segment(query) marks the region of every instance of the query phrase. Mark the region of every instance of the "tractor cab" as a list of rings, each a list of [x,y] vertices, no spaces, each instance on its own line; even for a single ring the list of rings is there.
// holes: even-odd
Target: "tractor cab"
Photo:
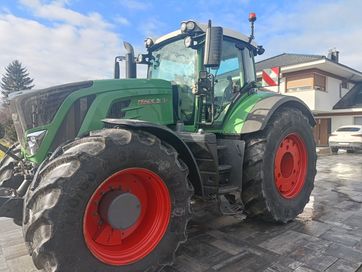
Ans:
[[[254,61],[254,56],[263,53],[264,49],[253,41],[253,33],[248,37],[240,33],[220,27],[213,27],[210,20],[208,25],[202,24],[189,20],[181,23],[180,29],[154,40],[150,38],[145,39],[146,54],[140,54],[137,58],[133,58],[133,50],[129,43],[125,43],[128,54],[123,58],[116,58],[116,78],[119,77],[119,68],[118,59],[126,59],[126,77],[136,77],[136,64],[148,65],[147,79],[162,79],[171,82],[173,86],[176,118],[186,126],[198,127],[199,125],[211,127],[222,123],[232,102],[241,96],[251,88],[256,79]],[[249,20],[252,24],[252,31],[256,15],[251,15]]]

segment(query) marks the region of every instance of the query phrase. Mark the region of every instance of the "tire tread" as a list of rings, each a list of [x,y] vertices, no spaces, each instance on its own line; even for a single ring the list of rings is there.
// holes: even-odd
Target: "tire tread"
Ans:
[[[39,171],[38,180],[33,181],[34,185],[28,192],[24,206],[24,211],[23,232],[29,251],[32,256],[35,266],[39,269],[43,269],[47,272],[60,272],[58,262],[52,249],[50,241],[54,237],[51,214],[51,210],[56,209],[59,198],[62,193],[62,184],[74,175],[81,167],[82,161],[102,153],[107,146],[113,143],[125,145],[129,144],[132,139],[136,139],[140,145],[157,145],[170,159],[175,161],[175,164],[184,175],[184,181],[186,185],[186,195],[188,206],[186,210],[187,223],[191,218],[191,209],[190,205],[193,192],[192,186],[188,180],[188,170],[186,165],[178,157],[176,150],[170,145],[160,140],[155,136],[147,132],[131,130],[111,129],[107,129],[99,131],[93,132],[88,137],[76,140],[73,142],[64,146],[62,152]],[[180,244],[187,240],[186,224],[179,234],[179,242],[175,250],[165,262],[149,268],[147,271],[158,271],[166,265],[171,265],[175,257],[175,253]],[[53,193],[55,195],[51,200],[46,196]],[[38,181],[44,179],[48,182],[44,185]],[[91,152],[87,149],[87,145],[92,148]],[[40,204],[44,209],[39,210]],[[74,168],[74,164],[79,165]],[[35,209],[36,213],[31,212]],[[82,148],[78,147],[82,144]]]

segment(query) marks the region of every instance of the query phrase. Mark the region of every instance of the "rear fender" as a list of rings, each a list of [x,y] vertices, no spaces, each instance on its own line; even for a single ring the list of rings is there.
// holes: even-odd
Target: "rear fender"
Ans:
[[[299,109],[308,119],[311,126],[314,127],[316,123],[313,115],[306,104],[298,98],[291,96],[273,95],[275,96],[270,96],[261,100],[259,100],[251,110],[248,115],[240,132],[241,134],[245,134],[260,131],[264,129],[268,123],[272,115],[278,110],[283,107],[291,107]]]

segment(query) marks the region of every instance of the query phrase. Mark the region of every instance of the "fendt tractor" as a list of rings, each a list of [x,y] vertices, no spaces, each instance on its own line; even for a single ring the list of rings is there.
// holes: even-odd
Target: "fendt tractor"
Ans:
[[[251,35],[247,36],[225,28],[201,24],[191,20],[181,23],[180,29],[159,38],[145,40],[146,53],[135,57],[133,47],[125,41],[126,55],[115,58],[115,79],[73,83],[40,90],[25,91],[8,98],[19,143],[8,150],[1,163],[0,216],[13,218],[15,223],[22,225],[24,238],[36,268],[49,272],[95,271],[140,272],[160,271],[165,265],[172,265],[177,247],[187,239],[187,225],[193,214],[207,210],[221,215],[256,218],[268,221],[286,223],[302,212],[313,189],[316,170],[316,152],[312,131],[315,121],[307,106],[297,98],[263,90],[256,81],[254,57],[265,52],[254,40],[254,28],[255,14],[250,14]],[[136,65],[148,65],[147,79],[136,79]],[[125,63],[126,79],[120,79],[121,62]]]

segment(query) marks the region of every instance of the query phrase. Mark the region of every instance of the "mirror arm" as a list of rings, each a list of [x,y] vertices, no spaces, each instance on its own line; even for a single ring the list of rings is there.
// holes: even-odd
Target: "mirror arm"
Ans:
[[[250,44],[253,39],[255,38],[254,35],[254,22],[251,22],[251,33],[249,37],[248,43]]]
[[[197,85],[197,88],[194,94],[200,97],[203,97],[202,101],[205,99],[210,99],[210,106],[212,107],[206,107],[202,106],[207,114],[208,115],[208,119],[207,123],[211,124],[212,123],[214,122],[215,106],[214,101],[214,91],[215,79],[214,75],[206,71],[201,71],[199,77]]]
[[[215,78],[213,74],[210,74],[211,80],[211,87],[210,91],[211,101],[211,123],[215,122],[214,121],[215,106],[214,101],[215,103],[214,98],[214,90],[215,82]]]

